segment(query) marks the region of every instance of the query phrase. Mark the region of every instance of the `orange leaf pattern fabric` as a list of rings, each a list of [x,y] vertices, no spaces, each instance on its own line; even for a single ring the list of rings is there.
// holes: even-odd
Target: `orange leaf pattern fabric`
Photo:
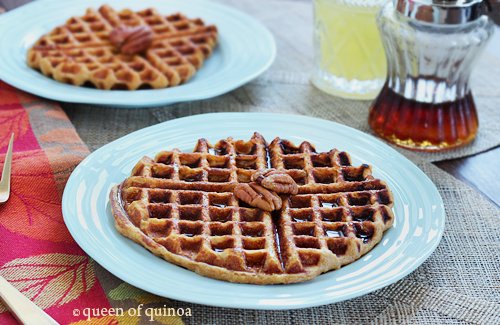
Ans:
[[[12,173],[11,196],[7,203],[0,205],[0,274],[30,299],[61,324],[101,324],[111,325],[151,323],[182,325],[182,318],[155,316],[152,323],[144,314],[140,317],[131,315],[117,316],[103,315],[85,316],[84,310],[100,311],[119,307],[136,308],[140,303],[151,308],[169,301],[125,284],[92,261],[73,240],[64,223],[61,208],[62,193],[68,177],[75,167],[88,153],[88,149],[79,137],[67,116],[57,103],[50,102],[20,91],[0,81],[0,169],[3,163],[11,133],[15,133]],[[18,324],[17,322],[0,302],[0,325]]]
[[[25,295],[61,324],[101,324],[112,325],[160,324],[183,325],[181,317],[155,316],[152,323],[147,316],[126,315],[122,316],[100,315],[86,316],[84,311],[92,310],[96,312],[123,307],[135,309],[140,304],[151,307],[168,303],[165,299],[147,293],[124,283],[93,262],[74,241],[64,223],[61,208],[62,193],[68,177],[75,167],[88,153],[88,149],[79,137],[67,116],[57,103],[44,100],[18,90],[0,81],[0,169],[3,164],[11,132],[15,133],[12,173],[11,196],[7,203],[0,205],[0,274]],[[0,302],[0,325],[18,325],[17,321]]]
[[[46,156],[42,150],[31,150],[14,154],[12,166],[11,196],[8,203],[0,206],[0,225],[13,232],[34,238],[58,242],[71,242],[73,241],[63,221],[60,203],[60,197],[53,174]]]
[[[16,133],[16,146],[22,150],[29,150],[35,148],[36,140],[34,135],[29,125],[29,117],[27,112],[21,107],[13,104],[7,109],[0,109],[0,152],[5,152],[7,148],[8,142],[12,133]],[[2,91],[0,91],[0,98],[2,98]]]
[[[10,200],[0,206],[0,274],[61,324],[85,320],[85,316],[72,314],[74,309],[93,308],[107,308],[111,306],[104,291],[95,274],[95,263],[79,248],[70,235],[64,223],[61,210],[62,189],[70,173],[88,151],[78,136],[64,112],[57,104],[48,102],[17,90],[0,81],[0,167],[2,167],[11,133],[15,133]],[[0,324],[18,324],[0,302]],[[33,125],[29,122],[34,120],[38,121]]]
[[[93,262],[87,256],[63,254],[45,254],[23,258],[14,259],[0,267],[0,275],[2,276],[41,308],[43,309],[54,306],[60,306],[77,298],[91,289],[95,282],[95,277],[93,267]]]

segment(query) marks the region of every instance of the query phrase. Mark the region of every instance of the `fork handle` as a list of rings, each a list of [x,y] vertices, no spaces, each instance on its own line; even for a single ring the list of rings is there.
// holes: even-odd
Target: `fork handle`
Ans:
[[[41,309],[22,294],[6,280],[0,276],[0,298],[6,305],[19,322],[25,325],[59,325],[55,320],[48,315]]]

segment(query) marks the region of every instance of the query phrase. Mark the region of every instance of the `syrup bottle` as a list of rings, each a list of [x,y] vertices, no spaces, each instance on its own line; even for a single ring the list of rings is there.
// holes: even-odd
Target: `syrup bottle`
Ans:
[[[472,69],[478,58],[494,31],[493,22],[486,16],[487,4],[482,0],[392,0],[385,5],[378,16],[378,23],[388,62],[388,76],[383,89],[370,108],[369,123],[372,129],[380,136],[400,146],[412,149],[431,151],[443,150],[465,145],[474,139],[478,128],[478,120],[475,103],[469,87],[469,80]]]

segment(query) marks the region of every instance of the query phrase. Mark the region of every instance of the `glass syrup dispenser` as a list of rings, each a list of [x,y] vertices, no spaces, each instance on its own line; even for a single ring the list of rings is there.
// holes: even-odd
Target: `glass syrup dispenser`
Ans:
[[[494,30],[493,22],[486,16],[487,4],[481,0],[394,0],[384,6],[378,17],[378,23],[387,58],[388,68],[388,77],[381,92],[370,108],[369,123],[372,129],[380,136],[398,145],[412,149],[433,151],[447,149],[461,146],[473,140],[477,132],[478,120],[475,104],[469,86],[469,80],[472,69]]]

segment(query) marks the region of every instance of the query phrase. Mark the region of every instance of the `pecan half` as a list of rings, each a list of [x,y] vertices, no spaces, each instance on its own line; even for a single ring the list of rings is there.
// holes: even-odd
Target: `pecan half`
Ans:
[[[117,27],[110,33],[109,38],[110,42],[119,49],[120,52],[124,54],[137,54],[145,51],[151,46],[153,39],[153,31],[149,26],[145,25],[133,26],[135,27],[122,25]]]
[[[298,193],[298,186],[293,178],[289,175],[284,172],[273,169],[268,169],[261,171],[257,172],[252,175],[252,181],[254,181],[266,188],[280,194],[290,194],[294,195]]]
[[[266,211],[271,211],[280,209],[282,205],[282,200],[278,195],[255,183],[242,183],[235,186],[234,192],[235,196],[244,202],[254,207],[256,207]]]

